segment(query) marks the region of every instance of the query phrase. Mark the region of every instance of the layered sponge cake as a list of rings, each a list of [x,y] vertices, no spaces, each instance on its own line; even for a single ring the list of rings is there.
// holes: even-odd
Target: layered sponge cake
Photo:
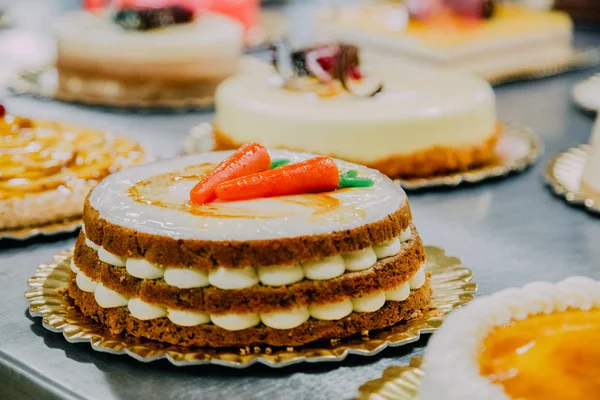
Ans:
[[[59,96],[94,103],[122,105],[167,105],[184,100],[200,105],[212,104],[215,89],[223,80],[237,72],[239,58],[243,50],[243,28],[235,21],[224,16],[208,13],[196,13],[183,7],[167,7],[162,8],[134,9],[125,8],[99,14],[78,11],[65,15],[58,23],[56,29],[57,51],[57,66],[59,82]]]
[[[425,254],[421,240],[414,226],[407,197],[401,188],[379,172],[343,161],[331,161],[340,172],[340,189],[263,197],[196,204],[190,193],[199,182],[215,171],[231,152],[213,152],[126,169],[107,178],[90,193],[84,208],[85,228],[77,238],[69,287],[70,297],[86,316],[117,334],[130,335],[183,346],[228,347],[255,345],[296,346],[322,339],[340,338],[390,326],[416,317],[430,305],[431,289],[424,270]],[[274,165],[288,163],[291,169],[316,156],[281,150],[271,150]],[[323,177],[315,175],[314,182]]]

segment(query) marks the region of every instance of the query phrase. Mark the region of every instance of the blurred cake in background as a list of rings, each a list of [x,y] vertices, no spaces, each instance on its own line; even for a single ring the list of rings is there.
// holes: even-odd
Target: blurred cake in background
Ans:
[[[143,162],[145,156],[141,146],[127,138],[114,136],[105,132],[82,128],[58,122],[37,120],[6,114],[4,107],[0,106],[0,229],[9,229],[41,225],[81,216],[85,199],[90,189],[106,176],[122,168]]]
[[[212,103],[215,90],[220,82],[237,72],[239,58],[243,49],[243,29],[239,23],[225,16],[202,12],[197,13],[183,6],[172,6],[160,8],[109,8],[100,14],[81,11],[68,14],[58,23],[56,33],[58,53],[56,62],[59,78],[59,96],[80,98],[86,102],[121,105],[147,105],[166,105],[186,99],[194,105],[208,105]]]
[[[572,55],[572,21],[566,13],[488,0],[424,0],[400,2],[381,2],[368,5],[348,6],[335,10],[324,22],[324,29],[334,39],[356,44],[371,55],[402,58],[440,66],[459,68],[473,72],[487,79],[496,79],[507,75],[545,68],[565,63]]]
[[[596,0],[555,0],[555,7],[560,10],[567,12],[578,22],[584,22],[597,23],[600,19],[600,3]],[[595,28],[597,28],[596,24]]]
[[[581,189],[583,192],[596,194],[596,196],[600,196],[600,118],[597,117],[589,143],[590,147],[586,160],[583,172],[581,184]]]
[[[155,8],[173,6],[183,6],[197,12],[210,12],[224,15],[236,20],[241,23],[243,27],[246,44],[251,47],[265,38],[269,32],[265,32],[264,21],[266,17],[268,25],[270,14],[261,11],[259,0],[220,0],[218,1],[210,0],[101,0],[85,0],[85,8],[94,12],[99,12],[108,6],[120,8]]]
[[[495,157],[494,147],[499,134],[495,111],[495,97],[490,85],[480,78],[457,71],[440,71],[436,69],[395,65],[360,68],[357,48],[349,45],[332,44],[293,52],[288,67],[277,57],[278,72],[267,65],[248,74],[241,74],[226,81],[218,89],[215,102],[214,145],[215,149],[234,149],[247,142],[260,142],[271,148],[284,148],[334,156],[374,168],[394,178],[426,177],[460,171],[492,163]]]

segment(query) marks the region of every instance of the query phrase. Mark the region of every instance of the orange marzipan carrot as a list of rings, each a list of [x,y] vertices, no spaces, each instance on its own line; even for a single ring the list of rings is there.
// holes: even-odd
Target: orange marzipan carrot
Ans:
[[[270,157],[265,147],[256,143],[247,143],[242,146],[228,158],[224,160],[212,171],[197,184],[194,187],[190,192],[190,201],[195,204],[206,204],[216,200],[215,189],[219,184],[227,181],[263,171],[269,170],[271,163]]]
[[[312,159],[249,175],[219,184],[216,188],[216,195],[219,200],[228,201],[242,200],[278,196],[307,193],[315,193],[335,190],[339,183],[339,170],[331,157],[318,157]]]

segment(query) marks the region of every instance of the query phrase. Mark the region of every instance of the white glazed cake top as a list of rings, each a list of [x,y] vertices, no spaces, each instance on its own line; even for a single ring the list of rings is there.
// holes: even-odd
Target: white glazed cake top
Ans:
[[[584,277],[571,277],[559,283],[537,282],[529,284],[521,288],[511,288],[479,299],[455,312],[444,322],[444,326],[431,337],[425,352],[425,376],[420,386],[418,400],[460,400],[469,399],[510,400],[501,385],[494,384],[486,377],[480,375],[479,370],[478,355],[483,341],[496,327],[503,326],[514,320],[523,320],[533,315],[560,312],[570,309],[589,310],[600,306],[600,282]]]
[[[232,48],[237,51],[243,40],[243,28],[238,22],[225,16],[207,13],[197,15],[193,21],[189,23],[176,24],[160,28],[145,31],[127,30],[114,22],[110,15],[97,15],[83,11],[77,11],[68,14],[61,19],[56,27],[56,36],[60,47],[76,46],[91,49],[97,52],[102,50],[113,51],[123,50],[134,53],[146,53],[151,52],[165,58],[171,54],[192,49],[196,52],[202,52],[204,56],[217,55],[224,53],[229,54]]]
[[[309,235],[324,234],[355,228],[378,221],[395,212],[407,201],[404,191],[395,183],[377,171],[354,164],[336,160],[340,171],[355,169],[359,170],[359,176],[373,179],[375,183],[372,187],[345,189],[327,193],[299,195],[231,202],[215,202],[202,206],[189,204],[189,192],[202,176],[232,152],[215,152],[148,164],[123,170],[104,179],[90,194],[89,201],[92,207],[99,211],[101,217],[112,223],[146,233],[181,239],[220,240],[252,240],[285,238]],[[312,158],[312,154],[291,152],[282,150],[270,150],[271,159],[289,159],[292,163]]]
[[[382,65],[370,67],[366,63],[364,69],[369,78],[383,83],[384,91],[373,97],[358,97],[344,91],[330,97],[321,97],[313,92],[286,89],[276,83],[282,79],[269,67],[262,72],[256,71],[252,74],[241,74],[227,80],[217,90],[215,123],[219,130],[237,143],[256,141],[270,147],[283,147],[337,156],[366,163],[397,154],[406,154],[436,146],[465,146],[480,145],[494,133],[496,126],[495,99],[493,91],[486,81],[466,73],[411,65]]]
[[[462,72],[407,65],[389,65],[378,68],[367,68],[368,77],[383,82],[384,90],[373,97],[357,97],[345,91],[330,97],[321,97],[315,92],[291,90],[280,87],[281,78],[269,69],[268,73],[260,75],[258,70],[251,74],[242,74],[229,79],[219,89],[218,97],[224,107],[232,103],[244,104],[244,108],[261,112],[266,106],[276,117],[302,118],[326,120],[342,120],[348,123],[366,123],[372,120],[380,121],[381,119],[404,121],[456,113],[464,111],[483,104],[493,103],[493,93],[489,84],[483,80]],[[240,96],[244,93],[251,93],[251,96]]]

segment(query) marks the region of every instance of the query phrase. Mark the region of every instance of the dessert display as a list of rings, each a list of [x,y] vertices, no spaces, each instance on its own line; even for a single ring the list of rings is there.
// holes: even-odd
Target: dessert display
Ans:
[[[585,161],[581,181],[581,188],[583,192],[594,193],[598,196],[600,196],[600,119],[596,119],[590,140],[588,153]]]
[[[566,13],[527,7],[523,4],[511,4],[489,0],[457,1],[453,0],[431,1],[376,4],[344,7],[337,9],[325,23],[325,28],[333,39],[353,43],[375,56],[395,56],[401,59],[440,66],[458,68],[473,72],[487,79],[499,79],[505,76],[544,69],[567,63],[573,54],[572,42],[573,28],[571,19]]]
[[[460,72],[408,66],[382,65],[361,67],[357,47],[337,43],[289,53],[279,48],[275,55],[275,68],[266,67],[254,69],[253,74],[240,74],[227,80],[218,88],[215,102],[214,147],[218,150],[237,148],[244,143],[258,141],[270,148],[283,148],[332,156],[374,168],[393,178],[428,177],[462,171],[493,163],[496,157],[494,148],[501,129],[496,119],[494,94],[489,84],[482,79]]]
[[[138,337],[175,345],[218,348],[260,345],[277,346],[297,346],[323,339],[336,339],[383,328],[416,318],[430,307],[431,290],[428,275],[424,272],[425,252],[412,218],[408,201],[402,189],[382,174],[362,166],[329,158],[282,150],[266,150],[262,145],[248,143],[235,152],[213,152],[129,168],[109,176],[93,189],[84,205],[84,226],[75,246],[68,296],[86,317],[116,334]]]
[[[576,104],[584,110],[595,113],[600,109],[600,75],[595,74],[573,86],[572,94],[573,98]]]
[[[597,214],[600,213],[600,121],[597,116],[588,144],[582,144],[559,153],[548,162],[544,176],[545,182],[554,193],[572,205],[584,206],[587,210]]]
[[[176,5],[162,8],[123,8],[113,11],[109,10],[99,15],[83,11],[68,14],[58,23],[56,31],[57,49],[58,91],[57,96],[63,99],[113,105],[139,105],[164,106],[179,104],[206,106],[212,104],[215,89],[223,80],[237,72],[239,58],[243,49],[243,29],[239,23],[225,16],[203,12],[195,12],[185,7]]]
[[[0,230],[37,226],[81,216],[84,200],[91,188],[105,176],[127,166],[141,163],[144,159],[144,152],[138,144],[126,138],[111,135],[104,132],[72,126],[52,121],[35,120],[19,116],[7,114],[4,107],[0,106]]]
[[[418,398],[422,400],[479,399],[551,399],[563,400],[589,398],[591,393],[597,393],[600,383],[600,353],[594,345],[600,324],[600,282],[585,277],[573,277],[558,283],[535,282],[518,289],[510,289],[482,298],[455,312],[446,321],[442,329],[431,338],[425,352],[424,367],[425,376],[420,386]]]

